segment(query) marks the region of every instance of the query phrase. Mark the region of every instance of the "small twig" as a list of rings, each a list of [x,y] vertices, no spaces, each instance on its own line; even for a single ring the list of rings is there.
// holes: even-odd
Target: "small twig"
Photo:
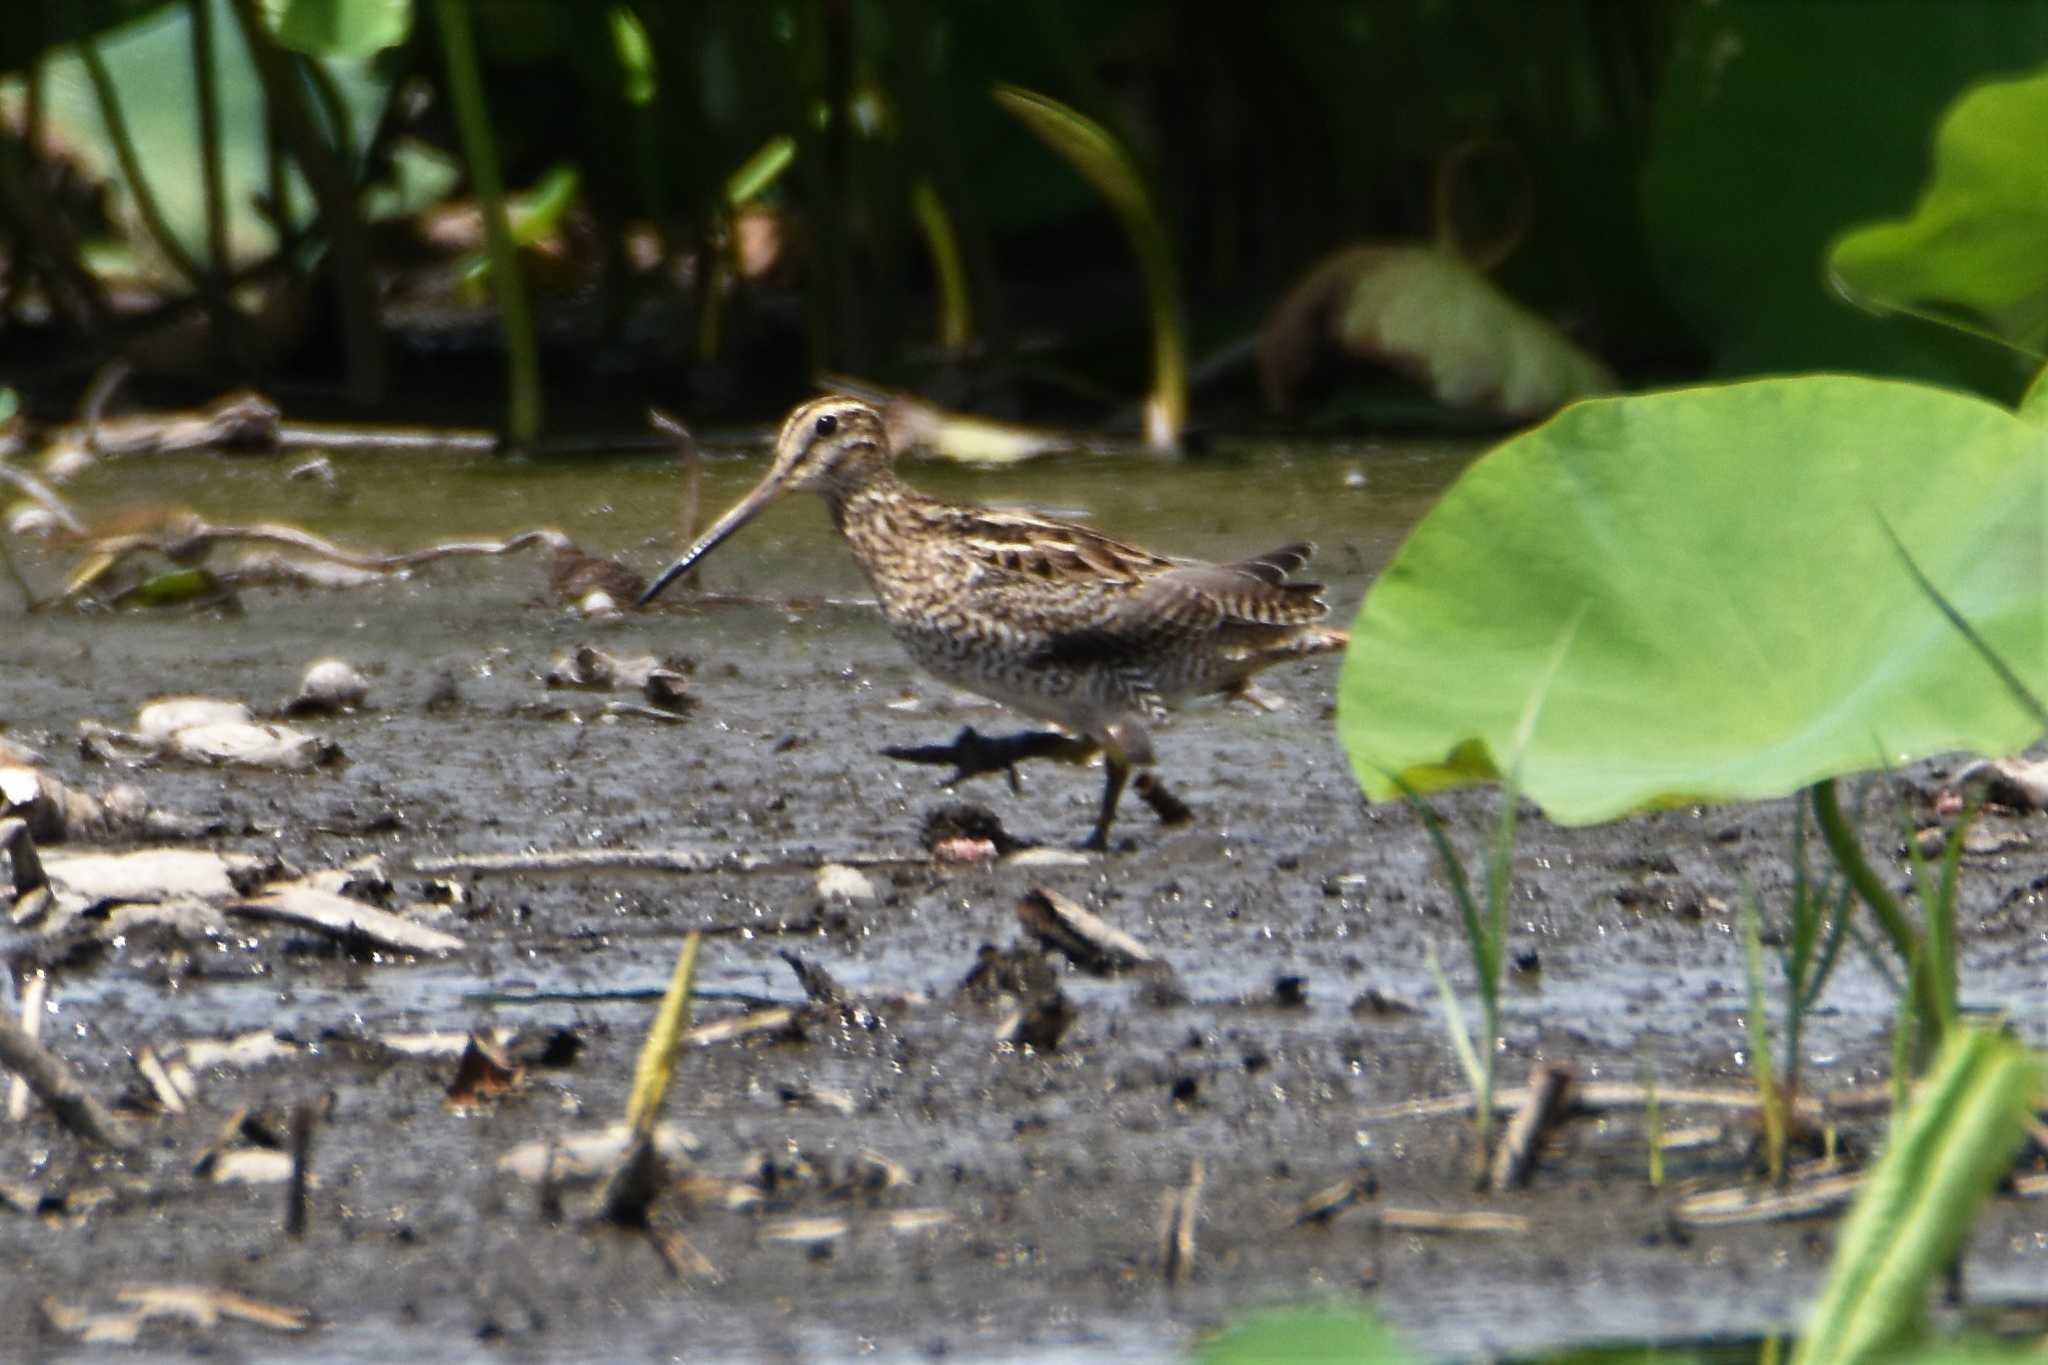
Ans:
[[[1577,1079],[1576,1069],[1567,1063],[1552,1063],[1534,1069],[1525,1092],[1525,1098],[1501,1136],[1491,1170],[1491,1187],[1498,1191],[1524,1186],[1534,1172],[1543,1142],[1554,1127],[1571,1112],[1571,1095]]]
[[[122,1152],[140,1148],[136,1138],[90,1093],[62,1059],[50,1052],[12,1020],[0,1015],[0,1065],[16,1073],[49,1108],[61,1124],[75,1134]]]
[[[1161,1236],[1163,1272],[1166,1283],[1171,1286],[1183,1283],[1192,1275],[1196,1256],[1195,1228],[1199,1217],[1200,1199],[1205,1174],[1203,1160],[1198,1156],[1191,1160],[1188,1179],[1184,1187],[1166,1192],[1163,1203]]]
[[[1679,1108],[1694,1106],[1751,1112],[1760,1106],[1754,1090],[1648,1087],[1623,1083],[1603,1083],[1580,1086],[1573,1104],[1573,1113],[1588,1114],[1646,1107],[1652,1092],[1662,1108]],[[1834,1092],[1822,1098],[1803,1095],[1795,1101],[1794,1113],[1818,1119],[1828,1116],[1883,1111],[1891,1106],[1891,1094],[1886,1086],[1869,1086]],[[1367,1122],[1409,1118],[1457,1117],[1471,1113],[1474,1099],[1467,1093],[1438,1098],[1413,1100],[1362,1109],[1358,1118]],[[1527,1088],[1497,1092],[1494,1098],[1497,1111],[1506,1112],[1526,1102]]]
[[[82,443],[87,451],[96,457],[104,454],[99,431],[107,404],[115,393],[132,373],[132,367],[125,359],[115,358],[100,367],[94,374],[80,400],[79,417],[83,435]]]
[[[1380,1227],[1405,1231],[1440,1233],[1483,1232],[1525,1234],[1533,1230],[1531,1220],[1525,1216],[1484,1211],[1448,1211],[1402,1208],[1384,1208],[1377,1213],[1376,1220]]]
[[[292,1109],[290,1123],[291,1174],[288,1189],[285,1225],[286,1235],[296,1237],[303,1235],[307,1222],[307,1198],[310,1179],[310,1159],[313,1134],[317,1117],[317,1105],[311,1100],[302,1100]]]
[[[47,971],[37,970],[30,975],[20,988],[20,1027],[31,1041],[39,1041],[50,977]],[[17,1075],[11,1082],[6,1113],[10,1122],[19,1123],[26,1118],[30,1093],[26,1080]]]
[[[61,497],[35,476],[15,466],[0,461],[0,481],[10,483],[50,512],[68,532],[82,536],[89,534],[87,526],[70,508]]]

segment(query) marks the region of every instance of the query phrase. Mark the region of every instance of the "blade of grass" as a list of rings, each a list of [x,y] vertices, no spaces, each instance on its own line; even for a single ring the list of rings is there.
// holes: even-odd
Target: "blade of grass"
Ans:
[[[1847,1365],[1868,1359],[1906,1338],[1922,1319],[1928,1284],[1952,1263],[1975,1216],[1978,1205],[2007,1167],[2022,1135],[2040,1079],[2036,1062],[2019,1042],[1986,1029],[1962,1028],[1950,1034],[1918,1099],[1907,1112],[1840,1229],[1829,1277],[1793,1359],[1793,1365]]]
[[[506,436],[514,447],[530,448],[542,426],[542,396],[535,333],[517,253],[508,224],[503,184],[477,56],[469,4],[464,0],[435,0],[435,12],[442,39],[450,96],[463,155],[484,224],[487,254],[507,353],[507,397]]]
[[[1763,1121],[1768,1178],[1775,1185],[1783,1182],[1785,1171],[1786,1124],[1782,1093],[1777,1086],[1770,1057],[1769,1027],[1764,1002],[1764,976],[1760,930],[1761,909],[1755,893],[1745,877],[1744,923],[1747,1000],[1746,1025],[1749,1047],[1749,1067],[1758,1095]]]
[[[653,1132],[689,1022],[689,1007],[700,944],[700,935],[694,931],[686,937],[679,952],[668,987],[638,1057],[625,1120],[636,1138],[644,1138]]]
[[[1652,1189],[1661,1189],[1664,1181],[1663,1128],[1661,1105],[1654,1068],[1646,1055],[1639,1061],[1638,1080],[1644,1094],[1649,1183]]]
[[[1877,920],[1901,961],[1911,966],[1921,955],[1920,937],[1902,908],[1864,856],[1859,839],[1841,813],[1835,779],[1825,778],[1808,789],[1819,827],[1837,865]],[[1922,1020],[1938,1029],[1942,1011],[1932,980],[1924,975],[1909,973],[1913,989],[1921,994],[1917,1004]]]
[[[1426,945],[1426,966],[1437,987],[1445,1018],[1445,1027],[1460,1065],[1474,1094],[1475,1115],[1484,1136],[1490,1126],[1491,1116],[1490,1096],[1485,1094],[1486,1072],[1479,1060],[1452,985],[1439,960],[1433,945]],[[1482,1135],[1482,1160],[1486,1143]]]
[[[1117,215],[1135,251],[1147,291],[1153,338],[1153,388],[1147,402],[1147,441],[1155,450],[1177,451],[1187,415],[1187,372],[1182,290],[1169,239],[1139,169],[1124,146],[1100,124],[1068,106],[1039,93],[1008,85],[998,85],[993,92],[996,101],[1093,184]]]

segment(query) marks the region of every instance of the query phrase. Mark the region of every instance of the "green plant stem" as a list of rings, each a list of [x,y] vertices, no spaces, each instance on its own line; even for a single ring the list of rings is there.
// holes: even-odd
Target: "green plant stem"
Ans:
[[[218,295],[224,307],[215,315],[229,330],[215,332],[213,339],[217,353],[245,360],[254,360],[243,343],[240,321],[224,283],[232,268],[227,224],[225,178],[221,149],[222,134],[216,66],[212,0],[190,0],[190,37],[199,135],[207,249],[205,273],[209,294]]]
[[[1923,1023],[1938,1039],[1943,1013],[1938,987],[1931,974],[1922,968],[1923,943],[1897,899],[1891,894],[1865,858],[1858,839],[1841,812],[1835,779],[1827,778],[1809,788],[1818,826],[1836,863],[1874,915],[1909,971],[1909,977]]]
[[[370,273],[367,233],[357,200],[356,189],[343,162],[324,139],[308,99],[305,84],[287,54],[270,37],[254,0],[229,0],[265,93],[269,116],[305,177],[332,245],[337,306],[352,398],[359,403],[372,403],[382,396],[385,375],[376,299]],[[276,205],[281,218],[288,217],[288,205]]]
[[[919,179],[912,191],[913,211],[926,242],[938,287],[938,336],[940,348],[952,355],[965,351],[972,339],[972,312],[966,272],[956,231],[946,206],[930,179]]]
[[[208,285],[201,268],[172,231],[143,171],[115,86],[94,37],[81,30],[76,47],[96,96],[101,117],[123,178],[127,182],[147,232],[171,265],[195,290],[206,291]]]
[[[542,407],[537,350],[529,305],[507,219],[504,191],[477,61],[468,0],[434,0],[446,58],[449,88],[464,156],[483,219],[493,290],[497,299],[507,352],[509,390],[505,436],[514,447],[529,447],[541,431]]]

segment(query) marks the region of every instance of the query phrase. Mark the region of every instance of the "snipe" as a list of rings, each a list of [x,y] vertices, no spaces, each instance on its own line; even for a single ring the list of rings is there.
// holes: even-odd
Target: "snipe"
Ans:
[[[942,500],[919,492],[896,477],[882,417],[860,399],[830,395],[798,406],[783,425],[769,472],[639,597],[643,606],[783,493],[815,488],[869,579],[892,631],[919,664],[940,678],[1071,733],[979,741],[974,759],[955,751],[963,773],[1000,770],[1029,755],[1103,756],[1108,773],[1099,815],[1086,847],[1103,849],[1131,769],[1154,762],[1147,724],[1176,699],[1207,693],[1241,693],[1265,667],[1343,648],[1346,633],[1317,624],[1328,613],[1319,584],[1291,581],[1313,549],[1299,543],[1228,565],[1167,558],[1060,520]]]

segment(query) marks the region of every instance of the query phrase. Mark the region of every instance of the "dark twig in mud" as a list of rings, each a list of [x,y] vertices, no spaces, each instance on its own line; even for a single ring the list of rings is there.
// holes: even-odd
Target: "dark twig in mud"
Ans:
[[[319,1106],[314,1101],[301,1101],[292,1109],[290,1125],[291,1174],[288,1187],[285,1226],[286,1235],[296,1237],[303,1235],[307,1224],[307,1200],[310,1177],[310,1163],[313,1133],[317,1120]]]
[[[47,875],[40,860],[30,828],[26,820],[19,817],[11,817],[0,821],[0,851],[7,854],[11,865],[14,897],[17,902],[47,885]],[[14,919],[18,922],[26,917],[17,905]]]
[[[1575,1068],[1562,1062],[1540,1066],[1533,1072],[1523,1100],[1499,1141],[1491,1171],[1491,1187],[1498,1191],[1525,1186],[1535,1169],[1542,1145],[1550,1133],[1571,1111],[1571,1100],[1577,1077]]]
[[[88,1090],[61,1059],[43,1047],[12,1020],[0,1016],[0,1067],[13,1071],[48,1106],[62,1125],[76,1134],[119,1151],[134,1151],[140,1147],[136,1138]]]

